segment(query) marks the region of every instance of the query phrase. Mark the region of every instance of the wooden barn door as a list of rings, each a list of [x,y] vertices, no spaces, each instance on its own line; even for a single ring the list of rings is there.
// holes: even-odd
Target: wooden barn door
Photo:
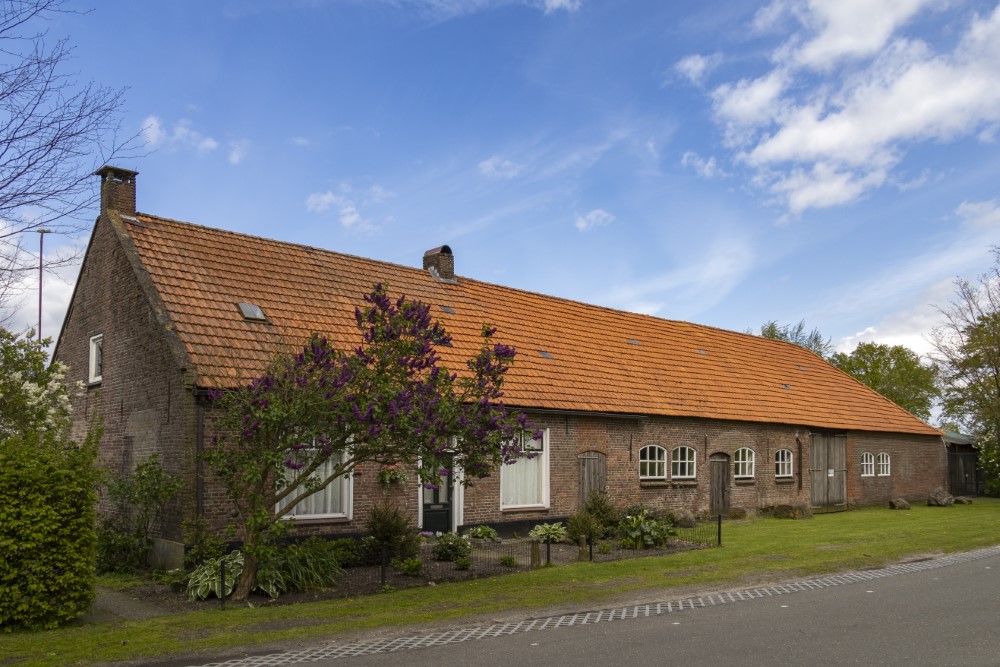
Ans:
[[[583,508],[591,491],[605,492],[606,486],[606,456],[602,453],[594,451],[588,451],[579,455],[579,508]]]
[[[948,451],[948,458],[949,488],[949,493],[956,496],[977,495],[976,472],[976,452],[960,452]]]
[[[810,470],[811,504],[814,509],[830,511],[846,509],[847,503],[847,480],[846,435],[835,435],[812,434],[810,441]]]
[[[719,453],[711,455],[710,462],[710,516],[727,515],[730,509],[730,460],[728,455]]]

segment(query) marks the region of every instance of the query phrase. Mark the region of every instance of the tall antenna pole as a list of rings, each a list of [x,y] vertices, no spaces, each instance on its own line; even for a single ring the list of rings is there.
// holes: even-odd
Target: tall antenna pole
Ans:
[[[43,293],[42,289],[43,281],[43,266],[44,262],[43,251],[44,234],[51,233],[51,229],[37,229],[36,231],[39,235],[39,291],[38,314],[38,340],[40,345],[42,340],[42,302]]]

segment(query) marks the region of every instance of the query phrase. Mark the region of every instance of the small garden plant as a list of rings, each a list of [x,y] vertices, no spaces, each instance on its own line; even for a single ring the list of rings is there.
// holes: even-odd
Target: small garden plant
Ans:
[[[500,541],[497,531],[492,527],[484,525],[479,525],[468,530],[466,534],[471,538],[487,540],[498,542]]]
[[[550,524],[537,524],[529,533],[530,538],[545,542],[560,542],[566,539],[567,533],[566,528],[557,522]]]
[[[659,521],[650,514],[645,508],[634,514],[628,514],[624,517],[619,525],[619,543],[622,548],[639,550],[654,547],[662,546],[670,536],[676,535],[676,532],[669,523]]]
[[[436,539],[432,547],[432,555],[435,560],[456,562],[459,558],[468,557],[471,551],[471,546],[468,540],[454,533],[445,533]]]

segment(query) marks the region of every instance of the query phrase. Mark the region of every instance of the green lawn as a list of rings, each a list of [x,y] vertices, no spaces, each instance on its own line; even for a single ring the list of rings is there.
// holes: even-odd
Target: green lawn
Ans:
[[[875,567],[918,554],[948,553],[1000,543],[1000,500],[978,498],[973,505],[948,508],[915,507],[910,511],[872,509],[825,515],[802,521],[763,519],[724,525],[724,548],[600,564],[582,563],[501,577],[394,592],[369,597],[260,608],[214,608],[135,622],[77,623],[52,632],[0,634],[0,665],[66,665],[156,658],[197,651],[222,651],[299,640],[304,642],[370,628],[448,621],[457,624],[471,622],[472,617],[511,611],[533,616],[546,607],[566,604],[598,609],[631,594],[667,599],[679,593],[678,588],[721,589],[759,581],[789,579],[839,570]]]

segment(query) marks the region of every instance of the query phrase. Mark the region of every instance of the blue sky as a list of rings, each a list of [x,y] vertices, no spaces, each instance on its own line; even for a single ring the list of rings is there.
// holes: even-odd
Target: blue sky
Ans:
[[[993,2],[949,0],[776,0],[770,3],[571,0],[430,0],[175,2],[103,2],[87,14],[62,16],[50,28],[76,45],[74,67],[82,76],[112,87],[128,87],[122,127],[143,137],[147,155],[121,163],[138,171],[138,207],[143,212],[410,265],[419,265],[424,250],[446,243],[454,249],[458,274],[587,302],[740,330],[774,319],[817,327],[843,351],[863,340],[905,344],[920,352],[957,275],[973,278],[990,264],[989,246],[1000,241],[1000,8]],[[70,296],[76,269],[46,279],[45,333],[56,333]],[[15,322],[27,327],[36,317],[33,283]]]

